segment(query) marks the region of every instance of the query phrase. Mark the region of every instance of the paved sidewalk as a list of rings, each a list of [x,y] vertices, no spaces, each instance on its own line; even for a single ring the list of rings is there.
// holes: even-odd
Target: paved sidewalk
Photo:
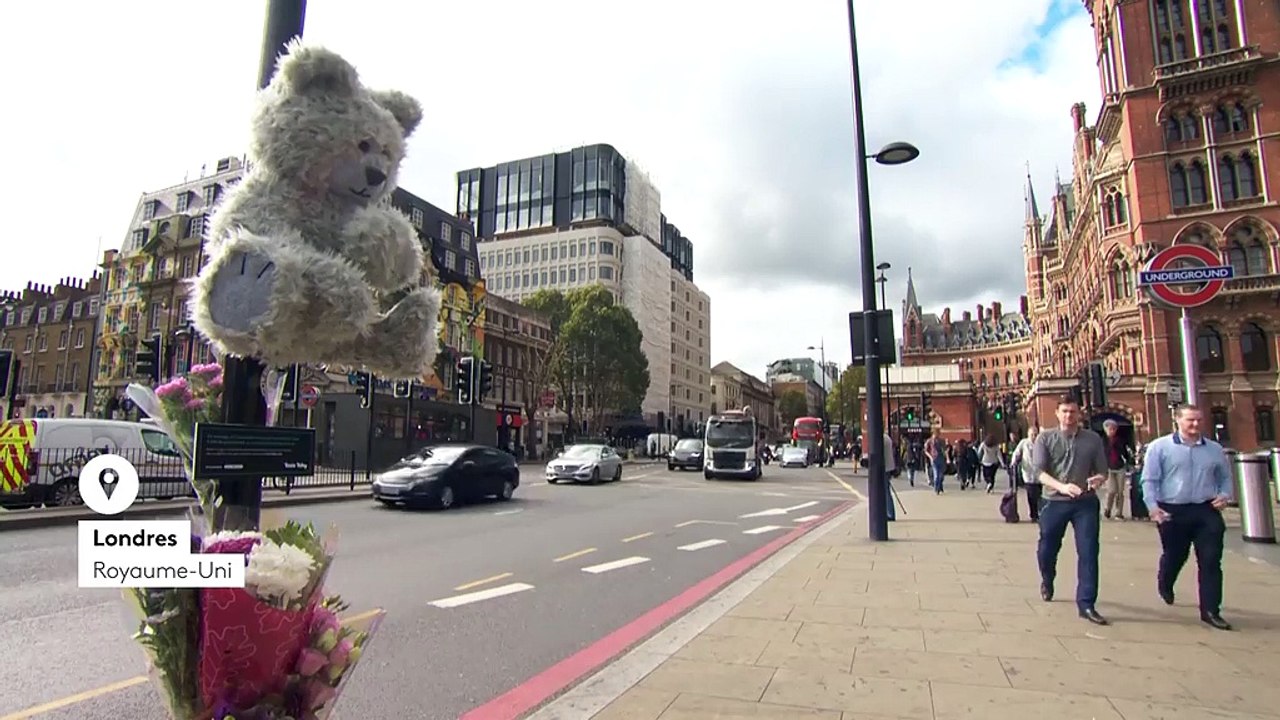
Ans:
[[[872,543],[866,539],[865,505],[853,508],[856,517],[823,535],[721,618],[596,716],[597,720],[700,720],[740,718],[859,720],[917,719],[922,720],[1276,720],[1280,710],[1280,570],[1230,551],[1225,559],[1226,599],[1223,615],[1238,628],[1235,632],[1215,631],[1200,624],[1196,607],[1194,560],[1178,583],[1176,606],[1165,607],[1153,588],[1158,543],[1152,523],[1104,521],[1100,610],[1114,624],[1098,628],[1077,617],[1073,601],[1075,556],[1069,535],[1060,559],[1057,601],[1040,601],[1034,555],[1037,527],[1025,521],[1008,525],[997,516],[998,495],[953,491],[941,495],[909,490],[900,493],[906,508],[890,526],[892,543]]]

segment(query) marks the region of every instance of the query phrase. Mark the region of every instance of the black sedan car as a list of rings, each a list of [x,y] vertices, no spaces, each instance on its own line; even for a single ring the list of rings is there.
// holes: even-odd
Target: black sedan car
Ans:
[[[442,509],[448,509],[461,502],[487,497],[510,500],[520,482],[519,468],[514,456],[492,447],[469,444],[430,445],[404,458],[388,469],[375,475],[372,485],[372,497],[387,505],[430,505]]]
[[[668,457],[668,470],[672,471],[678,468],[682,470],[686,469],[701,470],[704,466],[704,441],[699,439],[683,439],[678,441]]]

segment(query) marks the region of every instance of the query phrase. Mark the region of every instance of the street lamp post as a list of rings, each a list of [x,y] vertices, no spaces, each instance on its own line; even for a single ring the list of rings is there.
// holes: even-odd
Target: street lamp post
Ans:
[[[887,399],[885,403],[885,409],[892,439],[894,428],[892,423],[894,399],[889,378],[889,367],[885,365],[882,392]],[[880,273],[876,281],[880,287],[880,306],[882,310],[887,310],[886,288],[887,278],[885,271],[891,268],[891,264],[887,262],[881,262],[875,267]],[[901,403],[900,398],[897,403],[897,409],[901,410]]]
[[[224,375],[226,387],[223,400],[223,420],[228,423],[255,426],[266,426],[266,401],[262,389],[262,380],[266,366],[255,358],[228,356],[224,360]],[[277,60],[289,42],[303,35],[306,0],[269,0],[264,30],[257,87],[261,90],[267,87],[275,71]],[[251,477],[219,482],[217,490],[226,516],[225,527],[230,530],[255,530],[259,525],[262,497],[262,478]]]
[[[919,150],[912,145],[902,142],[891,143],[872,156],[867,153],[854,5],[853,0],[847,0],[848,27],[850,39],[851,78],[858,174],[857,179],[861,258],[861,284],[865,316],[864,337],[868,409],[867,414],[868,495],[869,535],[873,541],[888,541],[887,477],[885,473],[883,403],[880,378],[880,363],[877,349],[878,329],[875,289],[875,264],[868,179],[868,159],[875,159],[879,164],[896,165],[910,162],[919,156]]]
[[[808,346],[807,349],[811,351],[817,349],[820,353],[820,370],[819,374],[822,391],[822,404],[820,410],[820,415],[825,425],[827,421],[827,413],[826,408],[828,393],[828,387],[827,368],[825,360],[825,337],[820,342],[819,346]]]

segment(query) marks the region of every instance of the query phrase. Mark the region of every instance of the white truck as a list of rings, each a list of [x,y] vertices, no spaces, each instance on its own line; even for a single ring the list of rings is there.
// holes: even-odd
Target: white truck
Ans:
[[[704,477],[709,480],[721,477],[758,480],[762,474],[759,452],[759,439],[756,421],[747,407],[740,411],[728,411],[712,416],[706,423],[704,441]]]

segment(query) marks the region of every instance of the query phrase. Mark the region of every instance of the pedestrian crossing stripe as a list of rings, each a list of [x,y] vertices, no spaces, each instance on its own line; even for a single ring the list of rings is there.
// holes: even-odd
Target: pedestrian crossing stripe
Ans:
[[[29,481],[28,463],[31,441],[34,436],[34,422],[26,420],[7,422],[0,426],[0,493],[16,493],[24,491]]]

